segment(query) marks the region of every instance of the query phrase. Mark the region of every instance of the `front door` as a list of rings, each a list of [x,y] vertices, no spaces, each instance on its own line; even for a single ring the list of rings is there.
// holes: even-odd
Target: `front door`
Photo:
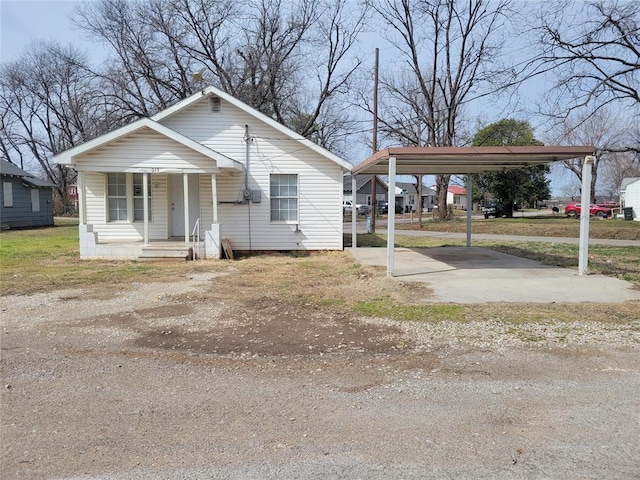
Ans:
[[[184,184],[182,175],[171,175],[171,236],[178,237],[185,237],[184,211]],[[190,174],[188,178],[189,208],[189,225],[190,231],[195,225],[195,223],[199,216],[199,175],[195,174]]]

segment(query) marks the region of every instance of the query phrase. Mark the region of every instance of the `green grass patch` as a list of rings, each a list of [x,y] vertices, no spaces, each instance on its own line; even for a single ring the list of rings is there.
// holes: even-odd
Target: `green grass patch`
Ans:
[[[551,237],[566,237],[579,238],[580,223],[578,219],[542,214],[538,216],[518,216],[517,212],[513,218],[472,219],[472,233],[481,234],[514,235]],[[640,222],[611,219],[602,220],[594,218],[590,223],[590,238],[603,239],[640,240]],[[466,233],[466,218],[457,217],[451,220],[444,221],[434,220],[423,220],[422,230],[426,231],[456,233]],[[396,228],[400,231],[404,229],[419,229],[417,220],[413,223],[397,223]]]
[[[344,306],[348,304],[344,298],[323,298],[319,300],[318,299],[317,306],[320,307]]]
[[[371,300],[357,302],[356,311],[361,314],[366,316],[384,318],[390,318],[403,321],[442,321],[446,320],[453,321],[464,321],[467,308],[460,305],[402,305],[392,301],[390,298],[376,298]]]
[[[156,280],[174,281],[180,278],[175,274],[185,273],[187,266],[185,262],[168,265],[159,265],[134,261],[80,261],[79,256],[79,247],[78,224],[66,222],[59,226],[36,229],[11,230],[0,233],[0,274],[3,281],[0,284],[0,295],[17,294],[30,294],[36,292],[58,289],[82,287],[92,289],[96,295],[109,295],[130,282]]]

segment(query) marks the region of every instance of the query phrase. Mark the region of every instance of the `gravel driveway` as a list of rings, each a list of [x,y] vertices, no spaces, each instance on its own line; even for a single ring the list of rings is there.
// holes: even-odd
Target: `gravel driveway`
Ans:
[[[483,324],[443,322],[426,325],[326,315],[318,311],[295,311],[273,300],[246,307],[233,300],[215,303],[183,296],[209,284],[213,275],[199,274],[178,283],[129,285],[105,298],[91,298],[81,290],[2,298],[2,463],[0,475],[4,479],[305,478],[421,478],[563,478],[640,478],[640,320],[629,325],[584,323],[558,326],[523,325],[515,335],[510,327],[497,323]]]

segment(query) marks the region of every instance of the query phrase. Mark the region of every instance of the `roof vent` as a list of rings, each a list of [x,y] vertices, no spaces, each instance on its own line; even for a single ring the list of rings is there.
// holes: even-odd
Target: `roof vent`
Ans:
[[[216,113],[220,112],[221,108],[221,102],[219,97],[210,97],[210,105],[211,111],[212,113]]]

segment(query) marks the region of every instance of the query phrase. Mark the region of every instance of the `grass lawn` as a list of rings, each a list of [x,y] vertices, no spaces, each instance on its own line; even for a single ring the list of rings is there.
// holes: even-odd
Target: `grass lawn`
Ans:
[[[401,320],[444,321],[473,321],[496,320],[508,323],[574,321],[628,322],[638,319],[638,302],[614,304],[557,304],[426,305],[419,300],[430,294],[427,286],[387,279],[383,268],[369,267],[357,264],[348,252],[282,253],[240,257],[237,261],[211,261],[159,263],[128,261],[79,261],[77,225],[68,224],[49,228],[0,232],[0,295],[27,294],[82,287],[83,295],[95,298],[108,298],[138,282],[159,282],[178,281],[195,272],[214,271],[221,273],[209,289],[176,301],[234,301],[240,309],[244,305],[284,304],[300,310],[311,309],[325,311],[329,315],[368,315],[389,317]],[[623,278],[640,286],[640,248],[595,246],[590,246],[590,271]],[[577,267],[577,246],[530,242],[483,242],[474,244],[554,265]],[[464,240],[458,241],[397,235],[397,246],[422,247],[464,244]],[[359,245],[384,246],[386,239],[378,235],[359,235]],[[509,222],[490,222],[501,225]]]
[[[568,218],[561,216],[554,216],[546,215],[519,217],[512,218],[473,219],[472,224],[472,233],[483,234],[518,235],[548,237],[579,237],[580,223],[579,219]],[[640,240],[640,222],[611,219],[598,219],[594,218],[590,223],[589,233],[591,238],[606,239]],[[462,233],[466,232],[466,217],[456,217],[449,221],[427,220],[423,219],[423,231]],[[407,229],[418,229],[417,218],[414,214],[414,223],[398,223],[396,227],[398,230]]]

